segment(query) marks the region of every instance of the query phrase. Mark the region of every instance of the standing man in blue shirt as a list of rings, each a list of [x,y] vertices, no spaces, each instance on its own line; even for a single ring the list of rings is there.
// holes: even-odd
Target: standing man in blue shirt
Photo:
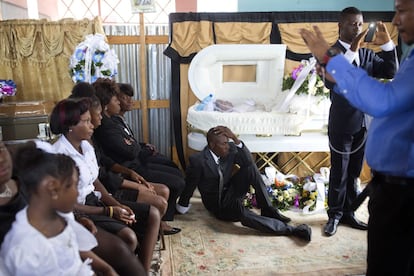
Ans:
[[[334,83],[326,81],[326,87],[330,89],[331,104],[328,125],[328,133],[330,148],[330,158],[331,164],[328,195],[328,221],[324,228],[325,235],[330,236],[335,235],[338,224],[344,224],[356,229],[367,230],[367,225],[356,218],[351,206],[357,196],[358,180],[363,166],[366,132],[366,123],[364,119],[364,113],[350,104],[343,96],[334,92],[335,88]],[[360,48],[363,44],[365,35],[362,31],[363,25],[363,16],[361,11],[354,7],[347,7],[341,11],[339,18],[339,38],[333,46],[339,49],[350,63],[364,69],[371,77],[391,79],[395,74],[397,60],[395,46],[390,37],[385,26],[382,22],[378,22],[378,31],[376,35],[376,43],[381,45],[382,52],[378,54],[367,48]]]
[[[366,276],[391,275],[414,275],[414,145],[414,87],[413,83],[414,69],[414,53],[412,49],[403,61],[392,82],[382,83],[369,77],[365,71],[350,64],[338,49],[330,47],[324,38],[319,28],[315,26],[313,31],[302,29],[301,35],[310,50],[320,63],[325,66],[327,78],[336,83],[337,93],[343,95],[351,104],[374,117],[369,129],[366,147],[366,159],[373,171],[369,204],[367,271]],[[395,0],[395,14],[392,23],[398,28],[401,39],[408,45],[414,44],[414,0]]]

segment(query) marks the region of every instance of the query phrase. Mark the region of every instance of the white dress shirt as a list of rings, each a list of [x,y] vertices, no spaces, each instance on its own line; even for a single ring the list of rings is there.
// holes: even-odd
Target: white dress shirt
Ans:
[[[65,154],[71,157],[75,162],[80,171],[78,189],[79,194],[78,197],[78,203],[83,204],[85,203],[86,196],[93,192],[95,188],[93,182],[98,178],[99,170],[94,148],[88,141],[84,140],[81,142],[82,154],[77,151],[67,139],[63,134],[53,145],[56,153],[60,153]],[[97,196],[99,197],[100,192]]]
[[[351,45],[343,41],[339,40],[339,41],[341,44],[346,50],[345,54],[344,52],[344,57],[351,63],[355,62],[359,68],[360,65],[360,61],[358,53],[358,51],[355,52],[350,49],[350,47]],[[395,47],[395,45],[391,39],[390,41],[380,46],[383,51],[392,51]]]

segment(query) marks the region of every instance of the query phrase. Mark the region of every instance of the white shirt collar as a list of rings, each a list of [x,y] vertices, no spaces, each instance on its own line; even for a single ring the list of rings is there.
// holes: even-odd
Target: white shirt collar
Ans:
[[[347,50],[349,49],[351,45],[350,44],[345,42],[341,40],[338,40],[343,47]]]
[[[346,53],[345,51],[344,56],[349,62],[349,63],[353,63],[355,60],[355,62],[359,67],[360,63],[358,51],[355,52],[350,49],[350,47],[351,45],[341,40],[339,40],[340,44],[346,49]]]
[[[213,151],[209,149],[210,152],[216,164],[219,164],[219,159],[220,157],[216,155]]]

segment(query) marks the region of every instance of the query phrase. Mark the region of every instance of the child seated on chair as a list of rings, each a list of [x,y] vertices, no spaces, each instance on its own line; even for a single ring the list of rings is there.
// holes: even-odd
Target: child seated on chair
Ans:
[[[18,212],[11,229],[5,236],[0,252],[5,268],[10,275],[93,275],[90,259],[94,259],[101,272],[108,272],[104,275],[118,275],[111,267],[90,250],[98,245],[95,237],[85,228],[75,221],[72,212],[78,195],[77,186],[79,173],[74,161],[70,157],[60,154],[47,153],[34,147],[23,147],[17,154],[16,162],[18,179],[22,190],[28,195],[28,205]]]

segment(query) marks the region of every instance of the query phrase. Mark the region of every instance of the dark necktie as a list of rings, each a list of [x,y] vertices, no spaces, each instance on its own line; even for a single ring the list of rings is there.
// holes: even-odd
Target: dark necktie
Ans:
[[[217,168],[219,175],[219,198],[218,203],[220,208],[221,207],[221,203],[224,183],[223,172],[222,164],[220,159],[218,159]]]

